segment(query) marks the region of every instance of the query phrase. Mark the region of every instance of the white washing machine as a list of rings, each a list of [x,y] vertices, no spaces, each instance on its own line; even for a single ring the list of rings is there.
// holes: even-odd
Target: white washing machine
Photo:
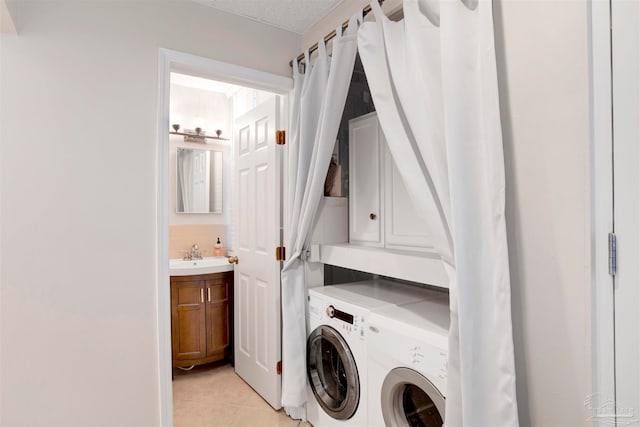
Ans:
[[[374,280],[315,288],[309,290],[307,357],[307,374],[308,380],[307,413],[308,421],[316,427],[337,426],[368,426],[367,391],[367,354],[368,316],[372,310],[395,305],[419,301],[427,297],[424,289],[384,280]]]
[[[422,301],[399,306],[381,308],[369,314],[367,327],[368,331],[367,345],[368,363],[368,406],[369,412],[368,425],[394,427],[404,426],[442,427],[444,419],[447,373],[448,341],[449,320],[450,316],[448,294],[440,292],[432,291],[430,297]]]

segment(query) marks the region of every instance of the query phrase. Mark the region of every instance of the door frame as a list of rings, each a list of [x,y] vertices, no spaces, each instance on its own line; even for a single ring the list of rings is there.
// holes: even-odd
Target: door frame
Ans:
[[[160,425],[169,427],[173,425],[171,339],[171,319],[169,269],[169,143],[170,120],[169,116],[170,86],[170,75],[172,71],[273,92],[283,97],[284,111],[288,113],[287,109],[290,92],[294,85],[291,78],[173,50],[160,48],[158,56],[157,101],[157,151],[156,155],[157,165],[156,188],[157,204],[156,208],[157,240],[157,304],[158,345],[157,358],[159,389]],[[285,128],[287,125],[287,113],[283,117]]]
[[[591,394],[586,396],[584,402],[590,421],[599,426],[611,425],[607,421],[611,421],[606,413],[608,403],[615,401],[614,316],[614,276],[609,275],[608,234],[614,231],[613,204],[613,133],[611,51],[610,21],[611,17],[610,1],[589,1],[590,85],[590,197],[590,230],[591,288],[590,323],[587,327],[591,335]]]

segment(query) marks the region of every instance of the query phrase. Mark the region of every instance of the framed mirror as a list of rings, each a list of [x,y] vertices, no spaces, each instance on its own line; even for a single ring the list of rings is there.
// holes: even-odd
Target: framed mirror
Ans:
[[[212,213],[221,214],[223,210],[223,153],[219,151],[202,150],[186,148],[177,148],[177,162],[176,209],[176,213]]]

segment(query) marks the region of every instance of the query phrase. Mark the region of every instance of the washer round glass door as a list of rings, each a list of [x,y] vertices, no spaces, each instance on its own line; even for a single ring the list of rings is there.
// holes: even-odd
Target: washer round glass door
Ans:
[[[357,367],[353,355],[346,342],[339,332],[330,326],[323,325],[316,328],[309,336],[307,344],[307,372],[310,385],[319,404],[330,417],[340,420],[345,420],[351,418],[357,410],[360,398],[360,387]]]
[[[381,395],[381,405],[386,426],[435,427],[442,427],[444,418],[445,399],[439,391],[431,382],[418,372],[408,368],[395,368],[388,373],[383,383]]]

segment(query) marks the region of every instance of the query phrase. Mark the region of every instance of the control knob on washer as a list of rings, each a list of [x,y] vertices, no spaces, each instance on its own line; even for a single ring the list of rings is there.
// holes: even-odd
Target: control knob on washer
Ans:
[[[331,305],[326,308],[326,313],[329,318],[334,318],[335,313],[335,309],[334,306]]]

